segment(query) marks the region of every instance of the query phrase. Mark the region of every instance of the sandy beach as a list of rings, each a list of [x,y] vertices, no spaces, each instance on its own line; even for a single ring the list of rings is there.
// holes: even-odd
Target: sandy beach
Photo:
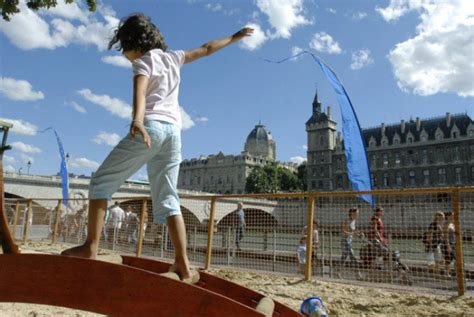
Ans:
[[[323,299],[329,311],[331,316],[450,316],[474,316],[474,298],[469,296],[461,297],[429,294],[424,292],[383,290],[374,287],[349,285],[330,281],[318,281],[304,282],[301,277],[233,270],[214,268],[211,272],[269,296],[297,310],[305,298],[316,295]],[[0,316],[87,316],[102,316],[93,313],[57,307],[39,305],[12,303],[0,303]],[[50,245],[49,243],[33,242],[22,246],[22,252],[27,253],[46,253],[57,254],[67,246],[63,245]],[[120,262],[120,256],[104,249],[99,256],[100,260],[112,262]]]

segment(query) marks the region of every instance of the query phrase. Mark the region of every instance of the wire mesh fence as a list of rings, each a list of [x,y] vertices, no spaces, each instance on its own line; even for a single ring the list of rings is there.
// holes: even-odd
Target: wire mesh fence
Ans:
[[[181,210],[186,228],[187,253],[192,263],[202,267],[220,266],[300,275],[306,278],[331,278],[350,283],[367,282],[380,285],[399,285],[462,292],[474,290],[474,188],[384,191],[372,191],[373,205],[366,203],[355,193],[346,192],[264,195],[193,196],[187,195],[181,197]],[[166,224],[155,224],[152,203],[148,197],[138,198],[118,198],[111,201],[105,215],[100,247],[107,250],[172,260],[174,256],[174,250]],[[61,200],[21,199],[8,198],[5,202],[7,217],[13,234],[18,241],[45,240],[78,244],[84,242],[87,235],[87,217],[88,201],[71,199],[66,206]]]

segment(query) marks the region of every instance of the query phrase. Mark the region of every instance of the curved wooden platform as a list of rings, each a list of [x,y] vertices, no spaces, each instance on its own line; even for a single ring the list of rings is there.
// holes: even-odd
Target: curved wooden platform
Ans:
[[[255,308],[263,297],[264,299],[264,295],[222,278],[210,274],[200,270],[200,279],[196,286],[217,293],[242,304],[250,307]],[[123,264],[157,273],[167,272],[171,264],[155,260],[141,257],[122,256]],[[275,301],[274,300],[275,306],[273,313],[273,317],[302,317],[300,313],[293,310],[287,306]]]
[[[73,257],[55,255],[29,254],[13,255],[0,255],[0,302],[17,302],[52,305],[79,309],[114,316],[240,316],[244,317],[265,316],[253,309],[229,298],[197,286],[187,284],[135,267]]]

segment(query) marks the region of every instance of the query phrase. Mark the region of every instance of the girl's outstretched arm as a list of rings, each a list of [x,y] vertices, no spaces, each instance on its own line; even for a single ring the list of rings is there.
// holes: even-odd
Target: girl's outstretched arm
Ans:
[[[202,57],[210,55],[219,50],[231,44],[239,41],[243,39],[244,37],[251,36],[254,30],[254,29],[245,27],[231,36],[209,42],[193,50],[185,51],[185,59],[184,63],[189,63],[194,61]]]

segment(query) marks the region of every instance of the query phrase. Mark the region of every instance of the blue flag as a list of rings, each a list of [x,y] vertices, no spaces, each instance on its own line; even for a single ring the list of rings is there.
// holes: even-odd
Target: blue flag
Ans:
[[[343,85],[333,70],[318,57],[307,51],[303,52],[276,62],[280,63],[290,59],[295,58],[303,54],[310,54],[320,67],[336,93],[341,112],[343,125],[342,129],[347,166],[348,176],[354,191],[371,191],[372,187],[371,176],[364,142],[359,122],[349,97]],[[360,195],[358,196],[373,206],[373,199],[372,195]],[[270,60],[265,61],[272,62]]]
[[[52,129],[56,137],[57,142],[61,159],[60,170],[60,174],[62,181],[62,204],[65,206],[69,205],[68,204],[69,180],[68,175],[67,164],[66,160],[62,143],[60,138],[56,130],[51,127],[40,132],[45,132],[51,129]]]

